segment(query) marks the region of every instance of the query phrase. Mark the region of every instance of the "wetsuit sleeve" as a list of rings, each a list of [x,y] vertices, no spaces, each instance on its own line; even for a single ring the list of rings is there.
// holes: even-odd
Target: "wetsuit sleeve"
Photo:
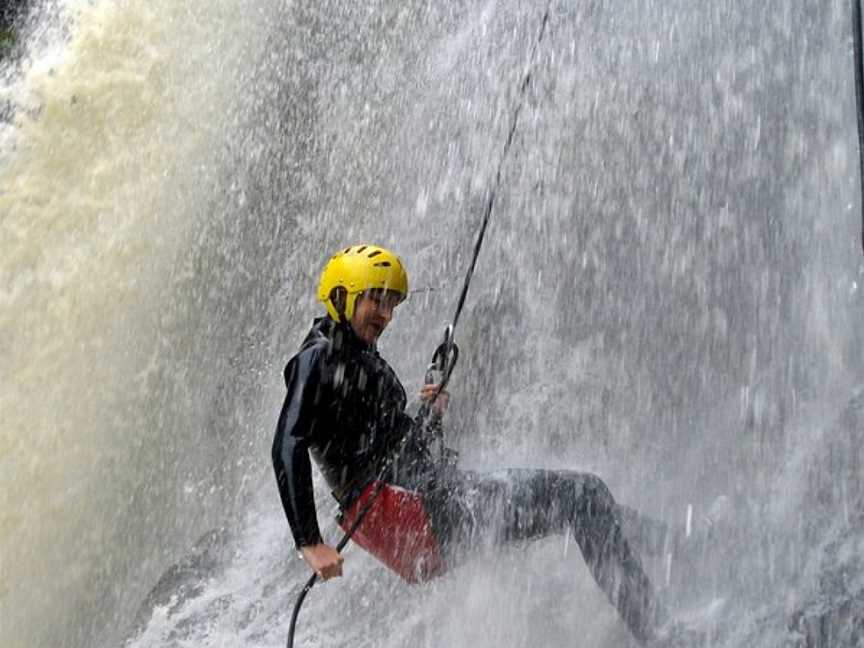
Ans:
[[[317,417],[324,389],[321,366],[321,352],[319,348],[312,347],[301,352],[288,363],[284,372],[287,392],[279,419],[272,449],[272,458],[281,500],[297,547],[319,544],[322,540],[318,524],[313,490],[312,471],[308,448],[314,437]]]

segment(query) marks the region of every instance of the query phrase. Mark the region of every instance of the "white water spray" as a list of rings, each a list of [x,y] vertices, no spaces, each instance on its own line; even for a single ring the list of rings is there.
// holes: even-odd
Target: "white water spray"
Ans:
[[[417,287],[445,287],[402,306],[382,348],[412,391],[447,319],[466,262],[538,18],[536,3],[300,3],[279,9],[225,1],[212,3],[69,2],[61,37],[37,49],[7,92],[23,107],[4,139],[0,172],[0,351],[2,358],[0,469],[3,637],[13,645],[114,646],[164,566],[177,564],[150,599],[135,646],[280,646],[304,568],[295,558],[266,458],[281,394],[279,373],[314,313],[311,295],[319,265],[339,245],[364,239],[398,248]],[[549,27],[461,331],[462,363],[453,382],[452,430],[466,462],[475,466],[526,465],[596,470],[621,501],[680,525],[690,503],[695,537],[705,504],[725,492],[740,523],[699,561],[661,555],[651,566],[657,582],[698,598],[733,592],[741,644],[772,648],[820,625],[819,604],[857,594],[819,591],[819,575],[853,568],[861,443],[854,390],[861,386],[862,305],[855,211],[853,94],[844,76],[845,2],[818,6],[655,0],[623,9],[611,2],[553,3]],[[576,638],[594,646],[626,646],[627,636],[572,550],[563,558],[558,538],[483,556],[427,588],[409,589],[355,549],[348,551],[345,580],[315,589],[301,616],[297,644],[319,646],[561,645]],[[233,532],[218,545],[221,560],[184,555],[199,533],[222,522]],[[824,521],[836,513],[839,537],[834,555]],[[325,533],[334,534],[326,492],[319,489]],[[796,626],[789,611],[796,606],[812,619]],[[222,514],[240,502],[246,514]]]
[[[239,2],[69,2],[33,17],[39,36],[2,93],[17,107],[12,124],[4,127],[0,166],[0,348],[2,363],[0,450],[0,554],[3,563],[0,613],[4,646],[91,645],[101,635],[107,641],[125,631],[129,614],[176,551],[215,519],[213,504],[224,502],[229,481],[220,483],[211,450],[195,451],[208,438],[203,424],[215,378],[172,366],[172,347],[207,332],[185,329],[184,313],[171,304],[178,285],[197,272],[186,264],[200,244],[192,236],[205,230],[215,210],[210,201],[227,174],[224,150],[240,123],[250,63],[259,56],[270,26],[266,10]],[[157,395],[174,381],[195,383],[164,398]]]

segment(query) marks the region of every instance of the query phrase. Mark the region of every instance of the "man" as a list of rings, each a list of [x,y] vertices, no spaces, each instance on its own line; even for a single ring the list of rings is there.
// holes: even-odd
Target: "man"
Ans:
[[[622,532],[622,512],[599,477],[586,473],[539,470],[510,470],[487,475],[457,469],[451,458],[454,453],[440,452],[405,412],[406,394],[394,372],[376,351],[376,342],[391,320],[395,308],[408,295],[408,279],[400,258],[378,246],[362,245],[345,248],[330,259],[322,273],[317,296],[326,306],[327,316],[316,319],[299,352],[288,363],[284,372],[288,393],[280,416],[272,453],[280,495],[297,548],[311,569],[324,579],[342,575],[342,556],[322,539],[317,521],[312,483],[311,454],[340,505],[342,528],[348,530],[363,510],[369,508],[352,539],[410,582],[421,582],[438,575],[484,538],[506,543],[570,531],[595,579],[641,644],[654,639],[657,619],[663,615],[642,565]],[[437,386],[426,385],[419,395],[424,402],[434,401],[433,416],[441,417],[447,406],[446,392],[433,399]]]

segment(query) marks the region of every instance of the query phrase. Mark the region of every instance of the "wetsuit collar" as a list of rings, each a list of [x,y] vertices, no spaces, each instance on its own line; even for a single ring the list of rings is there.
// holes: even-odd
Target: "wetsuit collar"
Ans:
[[[375,344],[369,345],[359,338],[349,323],[341,322],[337,323],[328,316],[316,318],[313,323],[313,330],[318,331],[326,337],[332,340],[334,349],[339,350],[346,350],[367,351],[378,352]]]

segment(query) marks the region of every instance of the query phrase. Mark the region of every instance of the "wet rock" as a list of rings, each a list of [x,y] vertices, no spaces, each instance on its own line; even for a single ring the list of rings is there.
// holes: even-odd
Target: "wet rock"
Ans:
[[[788,626],[790,630],[800,636],[802,648],[855,647],[864,645],[864,489],[861,484],[864,473],[864,393],[860,392],[848,402],[822,448],[823,458],[809,474],[810,498],[808,504],[811,532],[815,537],[820,529],[823,534],[813,591],[790,617]]]
[[[230,538],[230,532],[224,528],[217,528],[205,533],[195,544],[189,554],[168,569],[157,582],[139,608],[135,618],[130,636],[135,636],[145,627],[157,607],[168,607],[169,611],[177,609],[185,602],[200,595],[203,591],[206,580],[226,564],[225,549]]]
[[[843,646],[864,646],[864,501],[859,501],[858,511],[848,525],[824,548],[816,593],[791,616],[789,628],[803,637],[802,646],[806,648],[825,648]]]
[[[0,7],[0,33],[10,33],[13,25],[17,18],[21,16],[27,6],[27,0],[5,0]]]

